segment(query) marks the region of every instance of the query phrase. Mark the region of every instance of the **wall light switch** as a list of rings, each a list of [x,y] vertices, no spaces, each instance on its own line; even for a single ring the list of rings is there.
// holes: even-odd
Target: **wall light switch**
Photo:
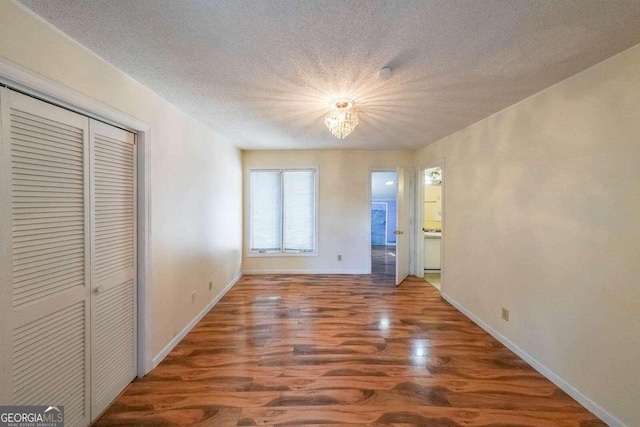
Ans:
[[[213,287],[213,284],[211,280],[209,283],[209,291],[211,291]]]
[[[338,255],[337,258],[338,261],[342,261],[342,255]]]
[[[503,307],[502,310],[502,319],[506,321],[509,321],[509,310]]]

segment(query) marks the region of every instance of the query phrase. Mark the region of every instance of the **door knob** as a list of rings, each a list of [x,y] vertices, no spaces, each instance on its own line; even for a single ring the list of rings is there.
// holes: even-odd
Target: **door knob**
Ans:
[[[399,230],[395,230],[394,233],[395,235],[399,235],[404,233],[404,232]]]
[[[98,294],[102,292],[104,288],[101,284],[100,286],[99,286],[95,288],[94,289],[94,293]]]

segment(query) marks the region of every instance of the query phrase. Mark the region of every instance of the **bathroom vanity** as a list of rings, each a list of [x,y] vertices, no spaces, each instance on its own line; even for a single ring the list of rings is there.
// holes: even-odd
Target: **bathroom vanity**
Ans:
[[[439,271],[441,267],[440,263],[441,261],[441,231],[426,231],[424,234],[424,270]]]

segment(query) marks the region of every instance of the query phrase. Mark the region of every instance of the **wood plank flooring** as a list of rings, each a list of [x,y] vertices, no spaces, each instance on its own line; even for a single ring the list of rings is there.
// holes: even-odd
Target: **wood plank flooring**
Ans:
[[[372,281],[377,284],[391,284],[395,283],[396,258],[396,250],[395,246],[377,245],[375,246],[371,245],[372,271]]]
[[[398,287],[376,275],[332,276],[271,276],[244,276],[155,370],[144,378],[133,383],[94,425],[101,426],[124,425],[138,426],[153,425],[242,426],[260,425],[421,426],[602,426],[602,422],[443,300],[436,289],[420,279],[410,277]]]

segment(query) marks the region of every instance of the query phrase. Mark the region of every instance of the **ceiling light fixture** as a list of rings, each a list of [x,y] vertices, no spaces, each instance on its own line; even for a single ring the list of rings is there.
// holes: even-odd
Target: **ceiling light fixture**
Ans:
[[[331,104],[334,109],[327,114],[325,118],[325,124],[334,136],[340,139],[343,139],[350,134],[359,122],[357,112],[353,110],[355,103],[352,99],[342,98],[331,101]]]
[[[425,184],[428,185],[438,185],[442,183],[442,171],[440,167],[436,167],[436,168],[429,170],[425,170]]]
[[[392,180],[388,181],[387,182],[386,180],[385,185],[390,186],[394,184],[394,181]]]
[[[392,74],[392,69],[389,67],[385,67],[379,70],[379,78],[382,80],[387,80],[391,78]]]

